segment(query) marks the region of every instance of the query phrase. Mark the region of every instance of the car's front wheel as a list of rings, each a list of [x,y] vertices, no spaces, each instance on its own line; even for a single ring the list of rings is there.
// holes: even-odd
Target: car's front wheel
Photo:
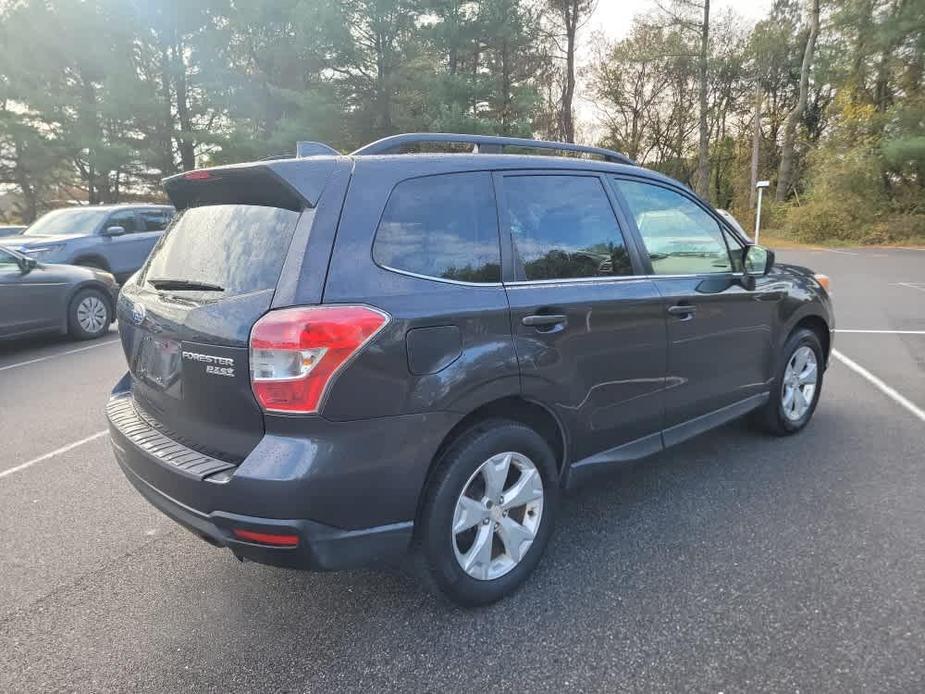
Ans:
[[[775,435],[787,435],[797,433],[807,425],[815,411],[821,392],[824,367],[824,353],[818,337],[812,330],[800,329],[790,335],[784,346],[777,373],[771,388],[771,397],[764,407],[757,411],[755,419],[762,428]]]
[[[99,337],[106,333],[112,321],[112,309],[109,301],[102,291],[92,288],[80,290],[73,298],[69,304],[68,315],[68,330],[70,335],[76,339],[86,340]]]
[[[515,422],[495,419],[469,431],[452,444],[438,462],[427,489],[425,502],[418,520],[418,549],[423,559],[425,575],[450,600],[464,606],[484,605],[500,599],[518,587],[536,567],[551,535],[558,503],[558,488],[555,457],[547,442],[532,429]]]

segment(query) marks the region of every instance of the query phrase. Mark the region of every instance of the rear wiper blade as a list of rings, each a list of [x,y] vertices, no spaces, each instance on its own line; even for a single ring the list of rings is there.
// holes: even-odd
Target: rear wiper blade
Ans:
[[[151,278],[146,281],[157,289],[174,290],[184,290],[213,291],[220,292],[225,291],[223,287],[215,284],[188,279],[160,278]]]

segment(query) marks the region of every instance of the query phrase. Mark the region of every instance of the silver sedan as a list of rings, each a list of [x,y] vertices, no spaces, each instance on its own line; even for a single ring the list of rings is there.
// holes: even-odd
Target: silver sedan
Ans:
[[[106,333],[114,319],[114,308],[118,287],[112,274],[91,268],[68,265],[46,264],[7,248],[0,248],[0,339],[20,337],[43,332],[67,333],[76,339],[90,339],[99,337]]]

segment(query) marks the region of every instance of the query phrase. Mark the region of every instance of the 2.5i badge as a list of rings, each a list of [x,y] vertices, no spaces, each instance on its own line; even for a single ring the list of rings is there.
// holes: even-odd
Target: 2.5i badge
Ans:
[[[232,358],[187,351],[182,351],[182,359],[203,363],[206,374],[207,373],[221,376],[234,377],[235,373],[234,362]]]

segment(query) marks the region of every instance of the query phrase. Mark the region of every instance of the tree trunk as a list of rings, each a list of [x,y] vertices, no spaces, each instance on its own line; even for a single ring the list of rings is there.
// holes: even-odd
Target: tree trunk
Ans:
[[[708,60],[710,13],[710,0],[703,0],[703,21],[701,27],[701,40],[699,62],[699,142],[698,164],[696,180],[696,190],[700,195],[705,197],[708,193],[710,174],[709,149],[708,106],[707,102],[708,92]]]
[[[376,83],[378,107],[379,112],[376,124],[381,135],[388,135],[393,133],[393,128],[391,114],[391,64],[386,53],[388,41],[382,31],[378,31],[375,38],[376,61]]]
[[[785,123],[777,187],[775,198],[779,203],[785,200],[792,184],[792,175],[796,129],[798,122],[806,108],[809,78],[816,41],[819,29],[820,5],[820,0],[811,0],[809,32],[806,43],[801,68],[798,102],[788,115]]]
[[[509,47],[506,37],[502,42],[501,61],[501,73],[502,81],[500,90],[502,99],[501,108],[500,121],[503,134],[507,135],[510,134],[510,124],[509,120],[510,106],[512,97],[511,90],[511,85]]]
[[[754,99],[755,107],[752,128],[752,149],[751,154],[750,177],[749,208],[754,209],[756,205],[756,187],[758,180],[758,172],[760,149],[761,130],[760,126],[761,120],[762,96],[761,84],[756,82],[755,95]]]
[[[187,75],[181,39],[176,35],[173,51],[175,89],[177,104],[177,112],[180,131],[177,137],[177,142],[180,154],[181,167],[184,171],[196,168],[195,155],[195,146],[192,137],[192,125],[189,105]]]
[[[560,129],[563,140],[570,143],[574,142],[574,131],[573,106],[575,87],[575,62],[576,36],[578,23],[579,5],[580,0],[569,0],[563,7],[563,17],[566,33],[566,72],[560,108]]]
[[[160,167],[163,177],[176,173],[173,145],[173,134],[175,126],[173,112],[173,96],[171,87],[173,80],[171,74],[171,60],[169,50],[166,45],[162,44],[161,51],[161,105],[163,122],[159,125],[158,141],[157,146],[159,150]]]
[[[24,156],[24,146],[20,137],[14,135],[14,176],[22,197],[23,204],[20,208],[20,215],[24,223],[31,224],[37,216],[38,208],[38,197],[30,176],[30,172],[23,162]]]

